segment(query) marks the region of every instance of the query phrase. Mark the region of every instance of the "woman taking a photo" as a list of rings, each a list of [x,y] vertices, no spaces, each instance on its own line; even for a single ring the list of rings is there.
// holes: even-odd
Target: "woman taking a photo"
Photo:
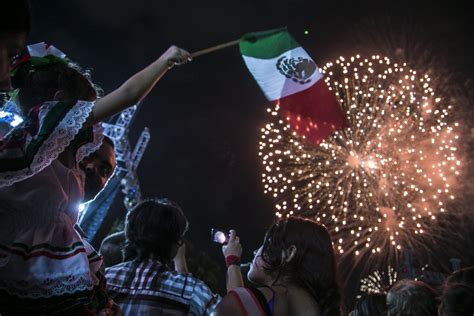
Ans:
[[[216,311],[216,315],[315,315],[319,316],[340,315],[340,299],[339,290],[336,279],[336,265],[335,256],[330,236],[326,228],[322,225],[311,220],[295,217],[291,217],[279,220],[270,227],[265,236],[263,244],[255,253],[248,275],[249,280],[257,288],[231,287]],[[232,230],[228,244],[223,247],[223,252],[229,269],[237,268],[242,250],[239,239]]]

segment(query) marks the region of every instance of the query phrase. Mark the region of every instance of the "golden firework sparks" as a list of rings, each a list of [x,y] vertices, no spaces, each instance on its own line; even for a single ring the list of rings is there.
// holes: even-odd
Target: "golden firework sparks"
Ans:
[[[377,56],[365,58],[358,55],[347,59],[341,56],[335,63],[327,63],[322,70],[327,84],[336,95],[349,121],[349,127],[336,132],[318,145],[312,144],[296,134],[279,114],[279,105],[269,108],[270,120],[262,130],[259,151],[264,169],[262,176],[264,192],[274,197],[276,217],[296,215],[312,217],[326,225],[331,231],[336,248],[339,253],[350,252],[357,256],[367,253],[377,254],[387,251],[396,253],[404,247],[413,247],[416,242],[416,237],[427,233],[439,213],[446,212],[446,202],[454,198],[453,187],[459,172],[460,162],[456,156],[457,124],[449,121],[449,114],[452,107],[435,94],[430,84],[430,77],[418,73],[404,64],[391,63],[389,58]]]

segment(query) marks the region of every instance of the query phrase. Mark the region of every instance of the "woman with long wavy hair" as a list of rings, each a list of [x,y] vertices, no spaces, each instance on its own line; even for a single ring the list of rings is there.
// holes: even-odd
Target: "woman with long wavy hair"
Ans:
[[[255,253],[248,275],[249,281],[258,287],[252,288],[228,288],[228,293],[219,306],[217,311],[218,315],[321,315],[325,316],[334,315],[340,315],[340,296],[337,282],[336,261],[331,239],[326,227],[311,220],[295,217],[291,217],[276,221],[266,233],[263,244]],[[232,230],[229,242],[222,249],[230,270],[238,261],[242,250],[239,239]]]

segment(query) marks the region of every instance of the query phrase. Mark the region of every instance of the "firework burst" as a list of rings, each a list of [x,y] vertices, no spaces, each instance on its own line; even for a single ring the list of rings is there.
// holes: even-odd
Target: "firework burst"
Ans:
[[[398,279],[397,272],[390,266],[388,266],[387,272],[381,271],[376,271],[369,275],[365,278],[361,279],[360,284],[360,292],[369,294],[374,293],[387,294],[393,284],[395,284]]]
[[[264,192],[274,197],[276,217],[296,215],[312,217],[330,228],[337,251],[341,254],[352,254],[359,256],[370,254],[387,256],[396,255],[405,247],[414,249],[420,243],[427,244],[422,235],[429,236],[439,214],[446,211],[446,203],[454,198],[453,191],[460,164],[456,154],[456,124],[449,121],[449,113],[452,107],[436,96],[430,84],[431,78],[427,75],[421,75],[404,64],[392,63],[387,57],[373,56],[367,59],[358,55],[347,59],[341,57],[334,63],[329,63],[322,69],[327,84],[337,96],[349,122],[349,127],[336,132],[318,145],[312,144],[296,134],[279,115],[279,106],[267,109],[272,119],[262,130],[259,153],[265,170],[262,176]]]

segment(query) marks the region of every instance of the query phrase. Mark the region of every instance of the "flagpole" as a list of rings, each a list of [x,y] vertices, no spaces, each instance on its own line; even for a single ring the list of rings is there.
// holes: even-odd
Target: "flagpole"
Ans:
[[[239,44],[239,43],[241,40],[242,39],[237,39],[239,40],[236,40],[224,43],[217,45],[204,49],[197,51],[191,54],[192,59],[193,58],[201,56],[212,52],[226,48],[232,46]]]

